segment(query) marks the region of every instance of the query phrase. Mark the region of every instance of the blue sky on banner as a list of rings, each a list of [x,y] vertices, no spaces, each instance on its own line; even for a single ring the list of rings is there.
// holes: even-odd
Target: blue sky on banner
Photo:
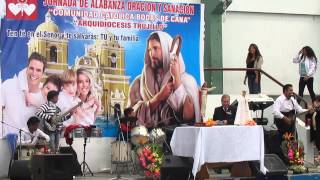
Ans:
[[[7,37],[7,29],[16,30],[24,29],[27,31],[35,31],[38,25],[45,21],[45,15],[48,11],[48,7],[43,5],[42,1],[38,1],[38,18],[32,21],[24,20],[14,20],[3,18],[1,21],[1,31],[0,40],[1,52],[0,56],[1,64],[1,76],[3,81],[11,77],[26,66],[27,62],[27,43],[30,39],[26,37]],[[146,39],[153,30],[137,29],[131,29],[91,27],[81,27],[74,24],[75,17],[59,16],[52,16],[54,21],[59,27],[60,32],[91,34],[97,34],[110,32],[117,36],[134,36],[139,37],[139,41],[120,41],[121,45],[125,47],[126,75],[131,76],[130,81],[130,84],[136,75],[139,75],[143,66],[144,55],[146,48]],[[173,36],[180,34],[183,38],[183,42],[181,51],[186,65],[186,71],[194,76],[199,84],[200,84],[200,35],[201,9],[200,4],[193,4],[195,9],[195,14],[190,16],[190,20],[186,23],[167,22],[167,27],[163,30]],[[68,58],[69,67],[73,65],[77,56],[80,57],[85,54],[84,44],[93,44],[95,40],[87,40],[69,39]],[[149,14],[176,16],[179,14],[170,14],[162,12],[153,12]],[[146,12],[136,12],[130,11],[129,13],[135,14],[139,13],[148,14]],[[116,21],[136,22],[136,20],[118,20]],[[5,7],[0,7],[1,10],[5,9]],[[67,9],[70,7],[63,7],[63,9]],[[128,12],[127,10],[123,11],[120,12]],[[97,12],[97,9],[92,10]]]

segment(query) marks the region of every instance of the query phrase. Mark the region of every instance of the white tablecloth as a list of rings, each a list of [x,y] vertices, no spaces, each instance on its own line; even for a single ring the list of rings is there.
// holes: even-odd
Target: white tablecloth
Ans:
[[[203,127],[177,127],[174,132],[170,143],[172,150],[174,156],[194,157],[194,160],[192,172],[194,177],[204,163],[231,162],[251,161],[258,160],[260,161],[260,169],[265,175],[266,169],[264,166],[264,138],[262,126],[225,126]]]

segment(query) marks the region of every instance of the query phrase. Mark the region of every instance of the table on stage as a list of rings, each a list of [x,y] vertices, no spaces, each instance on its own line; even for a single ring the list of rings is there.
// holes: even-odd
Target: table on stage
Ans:
[[[194,160],[192,172],[195,177],[197,173],[205,163],[217,163],[224,162],[226,163],[248,161],[260,161],[260,168],[261,172],[266,173],[266,169],[264,166],[264,138],[262,126],[236,126],[231,125],[227,126],[199,127],[188,126],[184,127],[177,127],[174,132],[170,144],[172,149],[173,155],[187,157],[193,157]]]

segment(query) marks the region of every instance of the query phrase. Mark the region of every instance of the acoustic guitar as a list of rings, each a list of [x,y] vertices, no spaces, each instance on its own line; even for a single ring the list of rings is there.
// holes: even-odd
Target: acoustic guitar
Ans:
[[[280,112],[289,119],[291,123],[295,122],[296,118],[303,115],[307,114],[311,111],[307,111],[296,114],[294,110],[287,112]],[[275,121],[280,121],[283,119],[277,118],[275,118]]]
[[[78,104],[74,106],[64,113],[60,115],[56,114],[59,112],[57,110],[56,112],[48,123],[48,121],[45,121],[45,127],[50,131],[56,131],[57,127],[58,124],[63,122],[65,117],[66,116],[72,111],[83,104],[83,102],[79,102]]]

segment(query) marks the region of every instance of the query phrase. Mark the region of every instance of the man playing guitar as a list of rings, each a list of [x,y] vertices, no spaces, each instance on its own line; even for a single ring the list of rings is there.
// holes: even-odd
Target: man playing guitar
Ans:
[[[308,111],[308,109],[303,109],[297,102],[293,97],[293,88],[291,84],[286,84],[283,88],[283,94],[277,98],[275,102],[274,101],[273,112],[275,118],[274,121],[278,129],[278,131],[281,137],[287,132],[293,134],[291,135],[295,135],[295,123],[296,119],[295,118],[297,115]]]
[[[47,103],[44,104],[39,107],[36,113],[36,115],[44,121],[44,125],[45,132],[49,133],[50,139],[50,148],[53,153],[57,152],[59,147],[60,133],[62,126],[62,122],[70,118],[71,116],[70,110],[62,115],[60,115],[61,110],[60,109],[56,104],[58,100],[59,91],[50,91],[47,96]]]

